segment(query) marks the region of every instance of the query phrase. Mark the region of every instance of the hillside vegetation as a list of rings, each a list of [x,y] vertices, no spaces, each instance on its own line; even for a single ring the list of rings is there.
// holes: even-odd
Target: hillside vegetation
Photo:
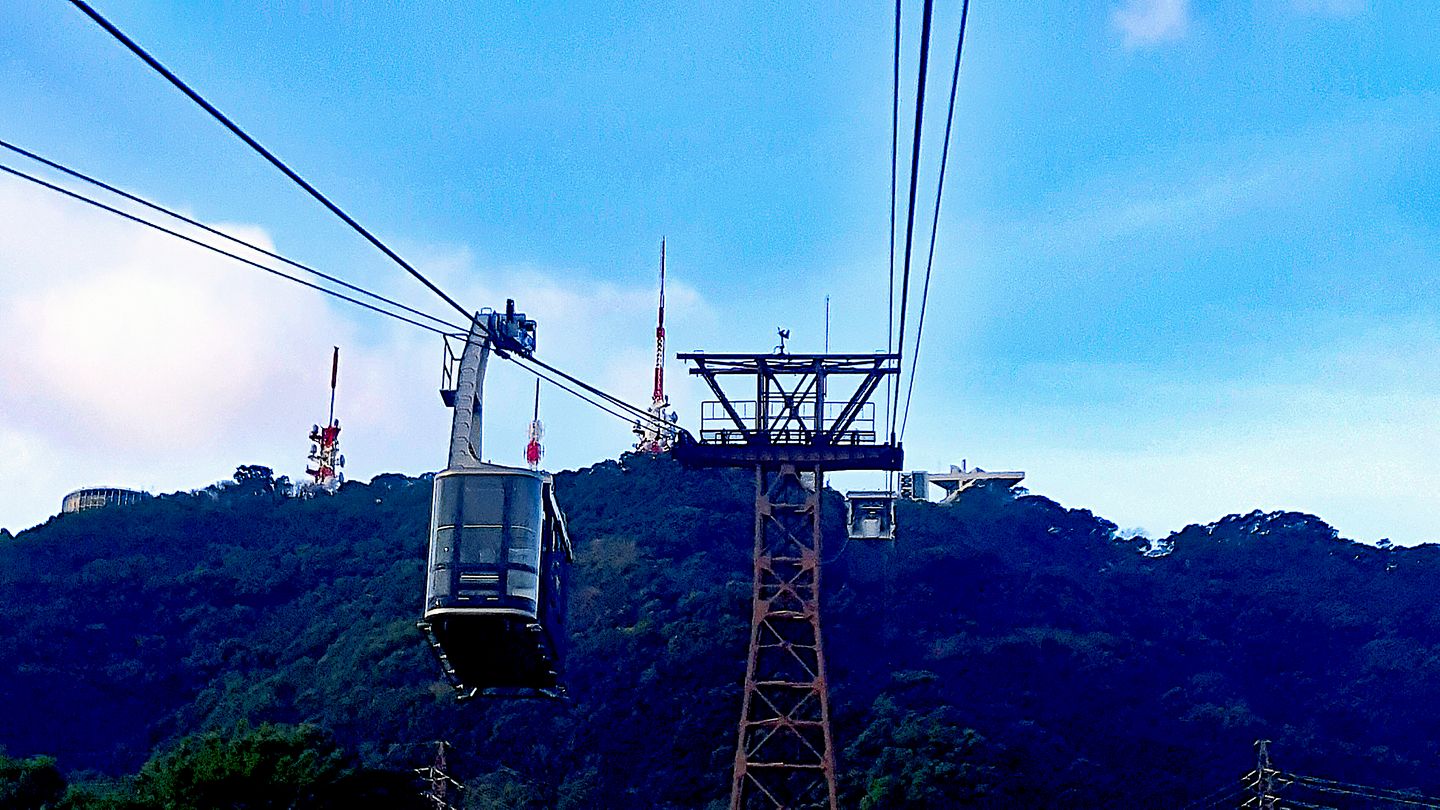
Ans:
[[[747,474],[685,471],[668,460],[629,456],[556,477],[577,547],[571,598],[570,702],[455,702],[416,630],[430,489],[428,480],[386,475],[310,501],[279,497],[261,480],[57,518],[0,543],[0,757],[0,789],[54,791],[55,778],[88,785],[138,773],[105,789],[71,789],[73,807],[181,807],[175,773],[195,774],[194,757],[209,757],[217,779],[235,778],[228,759],[298,758],[311,792],[272,806],[405,806],[392,797],[408,768],[425,764],[431,739],[454,742],[451,768],[470,784],[468,808],[701,808],[718,806],[728,790],[749,614],[753,478]],[[1119,538],[1112,523],[1039,497],[981,489],[948,506],[902,503],[894,548],[844,542],[840,496],[827,493],[824,624],[844,806],[871,808],[1176,806],[1228,784],[1252,766],[1251,741],[1269,737],[1281,766],[1305,773],[1440,794],[1440,705],[1429,694],[1440,678],[1440,617],[1430,587],[1440,580],[1440,551],[1433,547],[1382,549],[1346,541],[1315,517],[1291,513],[1237,515],[1154,542]]]

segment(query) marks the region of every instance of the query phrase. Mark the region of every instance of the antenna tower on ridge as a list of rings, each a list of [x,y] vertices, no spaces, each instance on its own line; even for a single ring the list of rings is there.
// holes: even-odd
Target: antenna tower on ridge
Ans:
[[[339,350],[337,345],[334,349],[332,361],[329,414],[325,426],[313,425],[309,437],[312,442],[308,459],[314,466],[307,466],[306,472],[311,478],[308,489],[312,491],[334,492],[343,481],[343,473],[338,472],[345,462],[344,457],[339,454],[338,438],[341,428],[335,416],[335,400],[338,377],[338,360]]]
[[[525,459],[530,469],[538,471],[544,451],[542,443],[544,432],[543,424],[539,418],[540,380],[537,377],[536,382],[534,404],[534,414],[529,427],[528,442],[525,449]]]
[[[677,415],[671,410],[669,401],[664,389],[664,367],[665,335],[664,318],[665,306],[666,244],[662,237],[660,264],[660,283],[652,404],[647,410],[657,418],[642,425],[637,422],[634,429],[637,438],[636,451],[653,454],[668,453],[673,446],[676,429]]]

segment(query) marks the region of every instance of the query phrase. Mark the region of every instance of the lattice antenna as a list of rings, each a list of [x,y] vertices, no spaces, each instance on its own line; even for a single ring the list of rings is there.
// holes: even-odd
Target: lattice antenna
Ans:
[[[648,412],[655,417],[644,424],[637,422],[634,429],[637,439],[635,449],[641,453],[659,454],[670,452],[674,443],[676,430],[675,426],[676,418],[671,408],[664,386],[664,359],[666,335],[665,318],[666,243],[662,236],[660,259],[659,299],[657,325],[655,334],[656,350],[653,377],[652,402]]]
[[[309,485],[312,490],[331,492],[335,491],[344,478],[339,469],[345,465],[339,450],[338,437],[340,433],[340,425],[334,414],[337,383],[339,349],[336,345],[332,357],[329,410],[326,425],[313,425],[309,438],[312,443],[308,460],[314,464],[305,471],[313,478]]]
[[[544,452],[542,441],[544,436],[544,427],[539,417],[540,381],[538,378],[535,386],[534,415],[530,424],[527,445],[525,451],[526,461],[530,469],[535,470],[539,469],[541,460]]]
[[[664,378],[665,329],[664,324],[665,302],[666,248],[665,240],[662,236],[660,268],[659,302],[656,335],[656,361],[654,373],[654,383],[652,397],[652,404],[657,407],[665,404]]]

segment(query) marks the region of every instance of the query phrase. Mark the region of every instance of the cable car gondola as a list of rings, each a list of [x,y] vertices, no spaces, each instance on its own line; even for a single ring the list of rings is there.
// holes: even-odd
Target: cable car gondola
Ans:
[[[858,490],[846,492],[848,537],[853,540],[877,540],[890,541],[895,539],[895,494],[888,490]]]
[[[448,365],[442,398],[454,407],[449,465],[434,478],[423,620],[419,624],[440,661],[442,671],[462,699],[479,696],[563,697],[567,570],[573,554],[565,522],[554,496],[553,477],[542,471],[490,464],[479,461],[481,392],[486,362],[492,348],[528,354],[534,347],[534,322],[513,311],[513,302],[505,312],[477,316],[453,376]]]
[[[565,645],[565,601],[567,570],[572,554],[564,519],[555,501],[552,476],[539,471],[491,465],[475,469],[449,470],[435,475],[423,626],[440,656],[444,673],[463,698],[478,695],[561,696]]]

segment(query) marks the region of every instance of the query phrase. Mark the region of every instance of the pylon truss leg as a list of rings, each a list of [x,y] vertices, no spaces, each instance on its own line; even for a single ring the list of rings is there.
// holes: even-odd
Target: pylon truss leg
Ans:
[[[756,468],[755,555],[752,624],[741,720],[732,783],[731,810],[790,810],[836,808],[836,792],[826,676],[819,613],[820,567],[820,497],[823,477],[818,469],[798,471],[794,465],[782,465],[778,469]]]

